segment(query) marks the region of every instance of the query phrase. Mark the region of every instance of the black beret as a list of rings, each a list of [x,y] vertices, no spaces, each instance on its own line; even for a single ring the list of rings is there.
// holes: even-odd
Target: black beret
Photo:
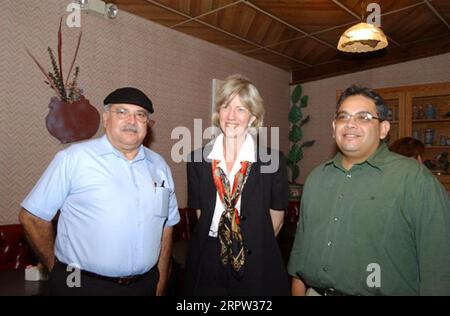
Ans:
[[[151,113],[154,113],[152,102],[143,92],[138,89],[131,87],[123,87],[125,88],[120,88],[114,91],[107,96],[104,100],[104,105],[111,104],[118,104],[122,103],[127,104],[132,104],[143,107]]]

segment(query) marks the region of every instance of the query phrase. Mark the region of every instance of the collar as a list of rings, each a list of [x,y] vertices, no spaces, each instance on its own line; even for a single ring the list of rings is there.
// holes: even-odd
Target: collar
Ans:
[[[121,152],[112,145],[109,140],[106,134],[103,135],[103,136],[98,139],[98,143],[96,149],[98,155],[101,156],[107,155],[109,154],[113,154],[119,157],[119,158],[126,159],[122,152]],[[141,144],[139,147],[138,152],[133,161],[138,161],[144,159],[144,158],[150,161],[151,161],[151,157],[149,153],[148,152],[144,150],[144,146]]]
[[[376,151],[365,161],[354,165],[355,166],[359,165],[360,166],[366,164],[380,171],[383,171],[385,165],[386,159],[389,155],[390,152],[388,148],[386,142],[382,141]],[[333,158],[325,163],[323,169],[330,165],[340,169],[346,171],[342,165],[343,156],[341,152],[338,152]]]
[[[247,134],[245,139],[238,154],[236,161],[241,162],[245,161],[252,162],[256,162],[256,154],[255,143],[251,135]],[[223,148],[224,137],[223,132],[217,136],[212,149],[207,158],[213,160],[225,161],[225,158]]]

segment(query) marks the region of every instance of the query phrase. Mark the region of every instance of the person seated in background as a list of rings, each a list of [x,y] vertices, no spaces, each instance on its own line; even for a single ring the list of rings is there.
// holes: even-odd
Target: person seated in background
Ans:
[[[421,141],[411,137],[404,137],[399,139],[394,142],[389,146],[389,150],[404,156],[416,159],[418,162],[423,163],[422,156],[424,152],[425,148],[424,144]]]

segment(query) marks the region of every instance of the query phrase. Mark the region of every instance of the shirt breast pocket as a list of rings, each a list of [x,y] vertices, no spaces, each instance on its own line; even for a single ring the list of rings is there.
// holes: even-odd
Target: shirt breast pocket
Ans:
[[[167,188],[161,187],[157,187],[155,190],[155,207],[156,205],[155,214],[156,216],[161,217],[167,218],[168,216],[169,198],[170,190]]]

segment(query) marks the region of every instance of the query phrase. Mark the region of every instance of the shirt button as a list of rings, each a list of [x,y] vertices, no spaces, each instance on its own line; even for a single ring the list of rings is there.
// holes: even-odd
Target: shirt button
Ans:
[[[342,199],[344,196],[344,194],[340,194],[339,197],[339,199]]]
[[[353,176],[351,174],[347,174],[346,176],[347,178],[351,178]]]
[[[333,243],[334,242],[330,241],[327,243],[327,246],[331,246]]]
[[[247,216],[243,215],[239,218],[243,221],[247,220],[246,219],[246,217]]]
[[[337,222],[338,220],[337,216],[336,218],[335,216],[334,221]]]
[[[322,269],[325,273],[326,271],[327,273],[328,269],[327,267],[323,267]]]

